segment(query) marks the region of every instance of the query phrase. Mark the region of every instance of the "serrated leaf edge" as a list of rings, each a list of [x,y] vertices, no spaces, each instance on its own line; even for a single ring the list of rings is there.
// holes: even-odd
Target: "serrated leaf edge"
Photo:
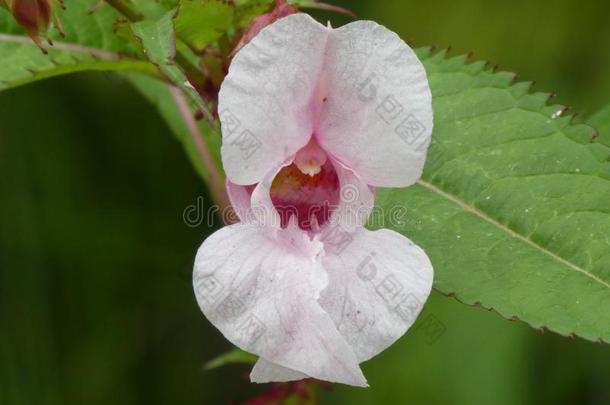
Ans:
[[[121,66],[129,64],[133,69],[129,69],[157,77],[159,77],[157,70],[153,65],[148,62],[123,56],[123,55],[97,48],[71,43],[60,41],[54,41],[53,46],[49,49],[55,49],[78,53],[92,57],[94,61],[85,61],[78,59],[75,55],[71,55],[74,64],[80,64],[86,66],[83,70],[99,70],[100,65],[113,66],[108,63],[116,63],[117,68]],[[56,70],[50,69],[37,70],[29,68],[23,68],[32,75],[28,78],[13,80],[0,80],[4,86],[0,87],[0,91],[19,86],[37,80],[64,74],[72,73],[72,71],[62,71],[63,66],[71,66],[67,63],[60,63],[48,55],[50,62],[55,66]],[[0,33],[0,42],[7,42],[36,47],[29,37],[22,35],[14,34]],[[103,70],[113,70],[111,69],[100,69]]]
[[[432,192],[438,194],[480,218],[506,232],[511,236],[541,251],[556,260],[604,285],[605,287],[610,288],[610,284],[602,280],[536,243],[478,210],[474,207],[427,181],[421,179],[416,183]],[[485,305],[479,301],[470,303],[458,297],[457,292],[445,292],[434,286],[436,291],[461,303],[473,307],[479,307],[497,314],[505,319],[514,321],[519,320],[542,332],[546,329],[565,337],[573,338],[577,337],[597,343],[610,343],[598,336],[594,340],[571,332],[566,334],[544,325],[535,325],[514,315],[504,315],[493,307]],[[542,107],[557,107],[558,116],[563,118],[570,117],[568,125],[579,125],[587,127],[591,130],[590,142],[593,143],[600,133],[590,125],[581,123],[575,124],[574,120],[578,113],[563,115],[572,109],[568,106],[547,104],[555,96],[555,92],[550,93],[541,93],[548,95]],[[531,88],[535,85],[535,81],[525,82],[518,82],[519,77],[516,73],[500,71],[498,65],[489,68],[490,64],[487,60],[480,73],[486,71],[495,74],[512,74],[513,78],[507,88],[522,84],[528,84],[526,95],[541,94],[531,92]],[[451,46],[440,50],[433,46],[421,48],[418,51],[429,52],[428,57],[439,57],[444,60],[448,60],[447,56],[451,50]],[[467,66],[478,62],[470,62],[473,52],[467,54],[454,56],[453,58],[463,58],[463,65]],[[568,139],[574,139],[566,135]]]

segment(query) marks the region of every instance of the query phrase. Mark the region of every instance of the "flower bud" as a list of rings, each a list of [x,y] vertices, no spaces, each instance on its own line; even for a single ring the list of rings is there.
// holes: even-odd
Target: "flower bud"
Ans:
[[[46,33],[52,20],[57,21],[53,14],[52,7],[49,0],[4,0],[4,2],[13,15],[17,22],[26,30],[28,34],[40,49],[45,53],[47,52],[40,39],[40,33]]]

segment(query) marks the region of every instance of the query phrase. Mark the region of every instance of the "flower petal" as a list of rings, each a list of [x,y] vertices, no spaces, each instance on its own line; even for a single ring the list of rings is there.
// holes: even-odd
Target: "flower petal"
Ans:
[[[433,126],[431,95],[424,68],[413,51],[393,32],[371,21],[358,21],[334,30],[323,26],[305,14],[294,14],[281,19],[264,29],[235,56],[219,95],[219,110],[223,135],[222,157],[227,175],[234,183],[244,185],[259,182],[264,175],[306,144],[314,132],[321,146],[359,174],[366,183],[377,186],[400,187],[412,184],[421,174]]]
[[[354,170],[367,184],[385,187],[403,187],[414,183],[421,175],[433,125],[431,99],[431,94],[424,68],[412,49],[393,32],[371,21],[357,21],[332,31],[326,47],[325,67],[322,78],[324,90],[320,94],[324,107],[321,111],[317,132],[320,145]]]
[[[222,154],[223,164],[228,177],[234,183],[244,185],[260,182],[264,175],[280,164],[289,156],[308,143],[313,131],[313,123],[310,103],[317,78],[321,69],[328,29],[305,14],[295,14],[279,20],[264,29],[237,53],[232,62],[219,94],[219,112],[223,135]]]
[[[252,218],[251,205],[251,190],[249,190],[249,186],[243,186],[232,183],[227,177],[226,182],[226,188],[228,197],[233,210],[241,222],[248,222]]]
[[[262,358],[260,358],[255,364],[250,375],[251,382],[259,383],[276,382],[283,382],[299,380],[309,378],[309,376],[305,374],[276,364]]]
[[[291,163],[294,157],[294,155],[286,160],[283,164],[275,168],[265,175],[261,181],[255,185],[248,186],[238,185],[227,179],[226,182],[227,193],[232,207],[241,222],[248,223],[254,223],[263,226],[270,226],[276,228],[280,228],[281,224],[281,219],[271,199],[270,190],[273,180],[280,170]]]
[[[197,300],[203,313],[223,334],[231,342],[244,350],[254,353],[271,362],[319,379],[364,387],[367,383],[358,365],[355,354],[336,328],[332,320],[317,302],[320,293],[327,285],[327,276],[320,261],[321,243],[309,239],[305,233],[293,227],[279,230],[264,226],[240,223],[223,228],[212,235],[201,246],[196,257],[193,279]]]
[[[279,214],[272,201],[270,191],[273,181],[273,180],[282,168],[290,164],[295,156],[291,156],[279,166],[275,168],[268,173],[266,173],[262,180],[256,185],[252,193],[250,202],[251,210],[251,217],[250,222],[255,222],[260,225],[273,227],[279,229],[281,226],[281,219]]]
[[[374,207],[375,200],[375,196],[372,190],[358,175],[338,161],[333,158],[332,162],[336,171],[339,180],[340,194],[339,202],[332,214],[327,227],[322,230],[322,238],[333,227],[337,226],[350,233],[364,225]]]
[[[433,270],[430,262],[424,251],[403,236],[391,230],[370,231],[362,229],[353,234],[350,243],[341,250],[323,257],[323,265],[329,277],[328,287],[321,294],[319,303],[333,319],[338,329],[355,351],[359,362],[365,361],[382,351],[402,336],[413,323],[421,310],[431,290],[433,278]]]

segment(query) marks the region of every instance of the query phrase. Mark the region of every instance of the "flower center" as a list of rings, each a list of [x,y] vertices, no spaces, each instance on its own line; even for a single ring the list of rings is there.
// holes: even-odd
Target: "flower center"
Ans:
[[[293,163],[281,169],[274,179],[270,191],[272,201],[281,218],[281,226],[286,227],[291,217],[294,216],[299,227],[304,230],[317,230],[317,227],[327,222],[333,209],[339,201],[339,181],[334,167],[331,161],[327,159],[327,155],[319,146],[313,137],[311,142],[298,152]]]

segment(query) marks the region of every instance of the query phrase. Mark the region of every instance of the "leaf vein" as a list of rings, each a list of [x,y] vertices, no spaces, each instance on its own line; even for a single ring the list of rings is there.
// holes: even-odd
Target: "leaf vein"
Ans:
[[[576,265],[565,259],[528,238],[516,232],[507,226],[499,222],[473,206],[459,199],[430,183],[420,179],[418,184],[448,200],[456,204],[466,211],[476,216],[508,234],[512,237],[521,241],[545,254],[553,259],[578,272],[588,277],[607,288],[610,289],[610,283],[606,282],[595,275]]]

